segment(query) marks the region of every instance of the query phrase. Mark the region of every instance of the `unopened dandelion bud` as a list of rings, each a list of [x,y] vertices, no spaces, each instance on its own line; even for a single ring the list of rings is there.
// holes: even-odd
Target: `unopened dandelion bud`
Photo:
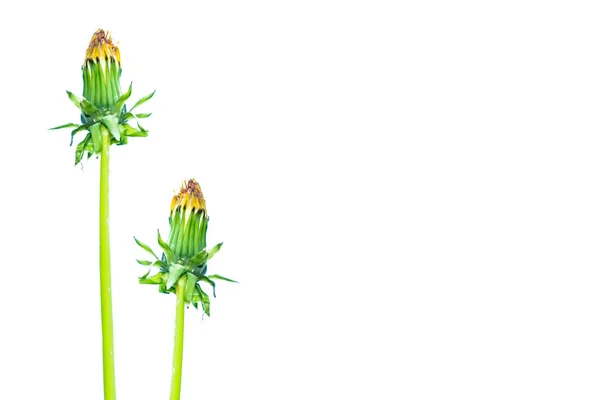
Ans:
[[[127,145],[129,137],[144,137],[148,135],[148,131],[140,125],[140,119],[149,117],[151,113],[141,113],[135,110],[153,97],[154,92],[141,98],[130,108],[125,105],[132,92],[132,84],[129,85],[128,90],[122,93],[120,84],[121,70],[120,52],[118,48],[113,42],[109,33],[99,28],[93,35],[87,50],[82,67],[83,83],[83,95],[82,99],[67,90],[67,94],[72,103],[79,109],[81,124],[69,123],[52,128],[50,130],[71,128],[71,146],[76,135],[81,132],[85,133],[84,138],[77,145],[75,153],[75,164],[80,163],[86,154],[88,158],[95,154],[99,155],[104,147],[103,136],[108,145],[112,144]],[[135,122],[132,126],[130,121]]]
[[[118,47],[113,43],[109,32],[100,29],[94,33],[87,50],[85,58],[82,68],[83,76],[83,97],[85,98],[97,108],[103,110],[110,110],[114,107],[121,95],[120,79],[121,73],[120,53]]]
[[[160,257],[147,245],[135,239],[136,243],[152,256],[155,260],[137,260],[141,265],[149,266],[150,270],[138,280],[142,284],[150,284],[159,285],[159,291],[163,293],[175,293],[187,304],[191,304],[197,308],[200,303],[203,311],[210,316],[210,297],[200,284],[208,285],[208,290],[215,296],[215,280],[221,280],[232,282],[237,282],[218,274],[207,275],[207,263],[221,249],[222,243],[206,248],[206,235],[209,217],[206,211],[206,203],[203,194],[197,181],[191,179],[184,182],[178,193],[172,199],[169,218],[170,230],[167,242],[164,241],[158,231],[158,243],[163,252]],[[153,266],[161,269],[156,274],[150,275]]]
[[[190,179],[188,182],[184,182],[179,192],[174,197],[171,204],[170,223],[171,229],[168,242],[176,258],[189,258],[201,251],[206,245],[206,234],[208,219],[205,200],[199,185],[194,179]]]

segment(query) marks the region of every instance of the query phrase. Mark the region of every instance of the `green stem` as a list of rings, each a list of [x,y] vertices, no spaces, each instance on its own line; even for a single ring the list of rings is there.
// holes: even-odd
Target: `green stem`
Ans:
[[[107,129],[103,127],[101,128],[102,144],[101,159],[100,182],[100,282],[101,304],[102,338],[103,362],[104,390],[104,396],[105,400],[116,400],[115,370],[114,361],[114,349],[112,307],[111,282],[110,257],[109,222],[109,157],[110,135]]]
[[[176,285],[176,310],[175,331],[173,357],[171,393],[170,400],[180,400],[182,369],[183,346],[184,330],[184,307],[185,303],[184,299],[184,295],[186,283],[185,273],[178,281]]]

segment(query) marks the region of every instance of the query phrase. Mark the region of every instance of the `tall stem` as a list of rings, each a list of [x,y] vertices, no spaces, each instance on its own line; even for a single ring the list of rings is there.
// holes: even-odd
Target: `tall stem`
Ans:
[[[176,285],[176,310],[175,331],[173,357],[171,393],[170,400],[180,400],[180,396],[182,372],[183,342],[184,336],[184,313],[185,307],[184,294],[186,283],[185,273],[178,281]]]
[[[101,128],[102,142],[100,180],[100,274],[101,311],[102,333],[103,367],[104,385],[104,396],[105,400],[116,400],[115,368],[114,363],[114,350],[112,305],[111,282],[109,226],[109,157],[110,135],[107,129]]]

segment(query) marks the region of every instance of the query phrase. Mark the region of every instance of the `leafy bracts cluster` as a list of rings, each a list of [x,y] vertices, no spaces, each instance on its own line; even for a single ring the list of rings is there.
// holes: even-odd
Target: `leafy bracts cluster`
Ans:
[[[127,143],[129,137],[147,137],[148,131],[140,125],[139,120],[151,116],[147,113],[134,113],[135,109],[147,101],[153,96],[154,92],[139,99],[128,112],[125,103],[130,98],[132,91],[131,83],[126,93],[122,94],[120,84],[121,71],[120,54],[117,46],[113,44],[109,34],[99,29],[94,35],[90,43],[82,69],[83,77],[83,97],[80,98],[67,90],[67,95],[79,110],[81,115],[81,124],[69,123],[51,129],[75,128],[71,131],[71,145],[76,134],[80,132],[88,132],[77,146],[75,164],[79,163],[86,153],[88,158],[95,154],[100,154],[102,147],[102,135],[109,135],[111,144],[123,145]],[[131,120],[135,121],[135,127],[129,124]]]
[[[210,248],[206,248],[206,233],[209,219],[206,210],[205,201],[198,182],[192,179],[183,185],[179,193],[175,195],[172,202],[169,220],[170,230],[168,241],[164,241],[158,231],[158,243],[163,252],[160,259],[149,246],[134,238],[138,245],[153,256],[154,260],[137,260],[139,264],[150,267],[149,271],[138,280],[142,284],[152,284],[159,285],[159,293],[176,293],[176,283],[181,280],[185,281],[184,300],[187,305],[192,304],[196,309],[200,303],[204,312],[210,316],[210,297],[202,287],[201,282],[210,286],[214,297],[216,297],[214,280],[237,281],[218,275],[206,275],[208,261],[220,250],[222,242]],[[152,267],[159,268],[158,272],[151,276]]]

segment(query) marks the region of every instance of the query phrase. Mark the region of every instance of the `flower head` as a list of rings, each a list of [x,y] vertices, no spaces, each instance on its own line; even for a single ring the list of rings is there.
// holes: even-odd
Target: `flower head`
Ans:
[[[110,36],[110,32],[99,29],[93,35],[86,53],[84,64],[84,66],[92,62],[109,61],[113,61],[120,65],[120,53],[118,47],[114,45]]]
[[[169,244],[173,250],[174,254],[179,257],[185,258],[193,256],[204,248],[206,244],[206,233],[208,221],[208,217],[206,211],[206,203],[202,192],[200,186],[196,180],[192,179],[186,182],[184,181],[180,190],[173,198],[171,204],[170,221],[171,229],[169,237]]]
[[[83,96],[93,105],[97,108],[103,110],[109,110],[114,107],[121,95],[120,80],[121,73],[120,54],[118,47],[113,43],[109,32],[100,29],[94,33],[87,50],[84,62],[82,67],[84,87],[83,90]],[[118,112],[121,110],[114,110]]]
[[[199,184],[196,180],[192,179],[186,182],[184,181],[180,190],[172,199],[171,208],[171,212],[172,214],[178,211],[193,213],[198,213],[202,212],[206,213],[206,205],[204,197]]]

